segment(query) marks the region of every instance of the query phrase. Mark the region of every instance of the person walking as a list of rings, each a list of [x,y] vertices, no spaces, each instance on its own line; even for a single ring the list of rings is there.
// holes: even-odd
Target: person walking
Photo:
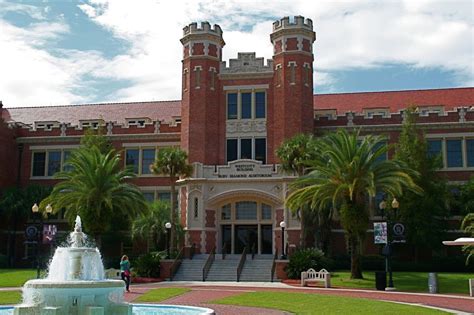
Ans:
[[[123,255],[121,259],[120,265],[121,277],[122,279],[125,283],[127,292],[130,292],[129,288],[131,279],[130,267],[130,263],[127,255]]]

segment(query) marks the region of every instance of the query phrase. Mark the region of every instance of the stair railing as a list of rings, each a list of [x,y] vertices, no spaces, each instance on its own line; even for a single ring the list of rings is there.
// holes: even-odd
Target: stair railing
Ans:
[[[183,246],[174,260],[170,268],[170,281],[172,281],[174,276],[178,269],[181,264],[184,251],[184,246]]]
[[[195,255],[196,247],[195,243],[194,242],[191,246],[190,253],[190,255],[189,259],[192,260],[194,255]]]
[[[202,281],[204,282],[208,275],[210,269],[215,259],[215,256],[216,248],[214,247],[211,252],[207,259],[205,264],[203,268],[202,275]]]
[[[226,256],[227,250],[227,244],[228,243],[224,242],[221,250],[222,254],[222,259],[224,260]]]
[[[241,273],[245,263],[247,254],[247,247],[245,247],[242,253],[237,269],[237,282],[241,281],[240,280]]]
[[[271,273],[271,282],[275,281],[274,280],[274,276],[276,268],[276,261],[278,257],[278,251],[276,248],[275,253],[273,259]]]
[[[253,261],[256,253],[256,248],[255,243],[253,243],[252,248],[252,253],[251,258]]]

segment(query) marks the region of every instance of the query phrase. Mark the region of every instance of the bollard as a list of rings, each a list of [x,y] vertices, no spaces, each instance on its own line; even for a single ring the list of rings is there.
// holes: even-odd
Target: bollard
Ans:
[[[469,283],[470,295],[472,297],[474,297],[474,279],[469,279]]]
[[[438,280],[437,273],[429,273],[428,278],[428,285],[429,293],[435,294],[433,293],[438,293]]]

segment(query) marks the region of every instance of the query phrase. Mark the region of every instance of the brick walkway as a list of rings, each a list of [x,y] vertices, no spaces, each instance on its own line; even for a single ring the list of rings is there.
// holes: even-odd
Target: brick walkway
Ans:
[[[274,310],[225,305],[216,305],[207,303],[213,300],[246,292],[267,291],[275,291],[307,293],[372,299],[417,304],[454,310],[470,313],[474,313],[474,299],[466,296],[421,294],[413,293],[376,291],[369,290],[343,289],[305,288],[278,285],[278,287],[272,288],[267,286],[263,287],[254,286],[250,287],[217,285],[196,285],[176,284],[167,282],[158,285],[140,286],[136,286],[132,287],[132,293],[126,295],[126,300],[131,301],[145,292],[153,288],[168,287],[186,287],[191,289],[191,291],[180,296],[161,302],[163,304],[178,304],[199,306],[213,308],[217,314],[237,314],[241,315],[254,314],[286,314],[283,312]]]

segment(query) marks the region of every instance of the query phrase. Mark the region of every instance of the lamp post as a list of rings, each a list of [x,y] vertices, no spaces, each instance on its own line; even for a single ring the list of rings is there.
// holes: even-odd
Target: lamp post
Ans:
[[[388,286],[385,291],[388,291],[395,290],[393,282],[392,271],[392,266],[391,255],[392,249],[391,247],[392,241],[389,237],[388,243],[389,247],[388,256],[388,265],[389,279]],[[399,203],[395,197],[392,201],[391,206],[394,211],[394,215],[396,212],[399,207]],[[390,223],[390,228],[392,228],[392,226]],[[388,231],[391,229],[387,229]]]
[[[36,202],[32,207],[32,211],[34,215],[39,215],[39,229],[37,233],[36,255],[37,271],[37,277],[39,280],[40,276],[41,261],[40,258],[40,248],[42,241],[43,231],[44,227],[44,223],[42,215],[39,212],[39,207]],[[49,204],[45,207],[45,211],[46,219],[49,214],[51,214],[53,210],[51,205]]]
[[[166,222],[168,223],[165,223],[166,232],[166,236],[167,252],[167,257],[165,258],[169,259],[170,257],[170,243],[169,245],[170,240],[169,236],[170,232],[170,230],[172,226],[170,222]]]
[[[281,243],[282,253],[280,257],[280,259],[284,259],[288,258],[286,257],[285,248],[284,244],[285,244],[284,240],[285,236],[284,232],[286,227],[286,223],[283,221],[281,221],[279,225],[280,225],[281,229]]]

